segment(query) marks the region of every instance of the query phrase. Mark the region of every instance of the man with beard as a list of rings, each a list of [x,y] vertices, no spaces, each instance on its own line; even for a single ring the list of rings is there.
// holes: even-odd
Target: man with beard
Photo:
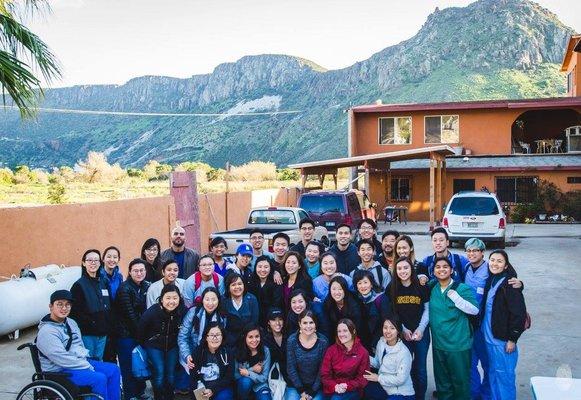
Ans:
[[[348,275],[360,264],[360,258],[358,254],[357,247],[351,243],[351,237],[352,231],[350,225],[343,223],[337,226],[336,237],[337,242],[328,250],[335,254],[338,272]]]
[[[174,260],[178,265],[179,269],[178,278],[186,279],[194,273],[197,269],[200,256],[195,250],[185,247],[185,239],[186,241],[185,230],[181,227],[175,227],[171,233],[171,247],[163,251],[161,255],[162,265],[165,260]]]
[[[394,245],[395,247],[396,240],[399,236],[399,232],[394,230],[390,230],[385,232],[382,236],[381,246],[382,252],[377,255],[376,260],[379,261],[382,266],[383,267],[391,272],[393,263],[396,258],[395,250]]]

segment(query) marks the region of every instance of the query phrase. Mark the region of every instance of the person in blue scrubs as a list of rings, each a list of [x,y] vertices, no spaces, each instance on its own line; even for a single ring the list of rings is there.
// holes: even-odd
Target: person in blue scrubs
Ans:
[[[489,380],[491,392],[491,398],[495,400],[516,400],[516,369],[518,358],[517,340],[525,329],[526,314],[526,307],[522,291],[511,286],[508,279],[516,276],[516,272],[510,263],[506,252],[502,250],[495,250],[490,254],[488,264],[490,275],[486,285],[483,297],[483,306],[481,310],[482,323],[481,328],[486,345],[488,360]]]

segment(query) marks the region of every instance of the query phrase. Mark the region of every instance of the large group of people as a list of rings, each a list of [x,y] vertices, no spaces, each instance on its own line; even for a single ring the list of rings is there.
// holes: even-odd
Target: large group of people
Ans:
[[[40,323],[37,343],[43,370],[70,372],[70,379],[78,385],[89,385],[106,400],[145,400],[146,383],[133,374],[136,352],[146,359],[155,400],[172,400],[177,393],[200,399],[333,399],[425,399],[427,390],[428,352],[431,344],[437,399],[516,399],[515,371],[518,357],[517,341],[526,328],[527,315],[521,284],[505,250],[493,250],[485,260],[485,244],[476,237],[465,242],[465,254],[450,252],[447,231],[438,227],[430,233],[434,253],[422,259],[417,257],[411,237],[390,230],[378,237],[375,221],[364,218],[355,233],[347,223],[337,226],[336,242],[330,249],[312,239],[315,223],[309,219],[300,220],[301,241],[293,246],[285,233],[277,233],[272,239],[272,253],[264,250],[265,235],[257,228],[249,234],[249,243],[240,243],[233,257],[227,257],[227,241],[220,237],[212,238],[207,254],[201,255],[186,246],[185,230],[178,226],[171,231],[171,247],[163,251],[155,237],[145,240],[140,256],[127,263],[127,277],[121,275],[121,251],[112,245],[102,252],[91,248],[82,255],[82,275],[69,291],[56,291],[51,298],[50,313]]]

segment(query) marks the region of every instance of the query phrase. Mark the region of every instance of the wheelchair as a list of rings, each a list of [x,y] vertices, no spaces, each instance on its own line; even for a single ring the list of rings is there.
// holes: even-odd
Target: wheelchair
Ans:
[[[19,350],[29,348],[35,371],[32,377],[32,382],[24,387],[19,393],[16,400],[86,400],[93,399],[104,400],[102,396],[91,392],[91,386],[78,386],[71,382],[67,373],[51,372],[42,372],[41,367],[38,349],[34,343],[25,343],[16,348]]]

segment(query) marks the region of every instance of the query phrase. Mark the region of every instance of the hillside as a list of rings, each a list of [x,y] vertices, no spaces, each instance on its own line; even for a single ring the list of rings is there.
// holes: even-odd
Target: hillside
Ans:
[[[388,47],[364,61],[343,69],[328,71],[309,60],[285,55],[246,56],[234,63],[221,64],[210,74],[193,76],[187,79],[152,76],[135,78],[123,85],[90,85],[48,90],[43,107],[54,108],[133,112],[180,113],[236,113],[258,111],[295,110],[299,113],[268,116],[203,117],[153,117],[118,115],[67,114],[42,112],[37,121],[21,123],[16,112],[8,111],[0,118],[0,161],[11,166],[21,163],[42,167],[74,163],[90,150],[107,152],[110,162],[140,166],[151,159],[174,163],[189,160],[199,160],[221,167],[227,160],[238,165],[256,158],[281,164],[346,156],[346,109],[352,105],[367,103],[382,99],[384,103],[542,97],[564,95],[565,77],[558,71],[566,41],[572,32],[551,12],[528,0],[481,0],[463,8],[436,9],[415,36],[396,45]]]

